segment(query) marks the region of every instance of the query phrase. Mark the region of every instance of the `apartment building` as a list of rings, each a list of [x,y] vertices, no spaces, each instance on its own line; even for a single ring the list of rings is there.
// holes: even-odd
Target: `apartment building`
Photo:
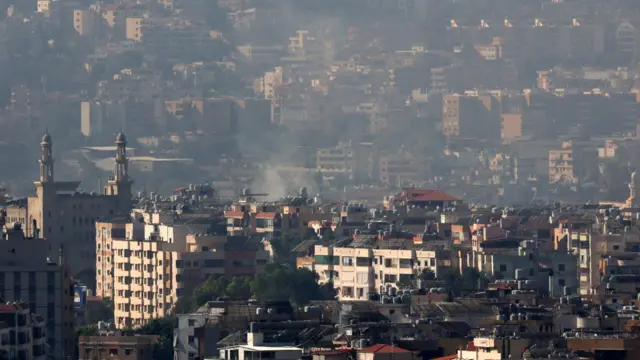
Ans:
[[[357,234],[349,246],[337,246],[315,245],[313,264],[304,264],[311,267],[319,276],[319,283],[325,283],[332,282],[338,294],[340,300],[369,300],[372,295],[386,293],[388,286],[399,287],[416,279],[416,275],[427,269],[433,271],[436,275],[453,264],[450,251],[430,246],[426,243],[418,242],[411,238],[407,238],[392,234],[382,235]]]
[[[507,114],[501,114],[501,137],[503,141],[510,141],[518,138],[522,136],[522,114],[516,114],[511,113]]]
[[[411,154],[405,153],[403,154],[398,154],[382,157],[380,159],[380,182],[385,185],[400,186],[421,179],[421,172],[420,170],[424,168]]]
[[[374,162],[374,155],[375,149],[373,143],[360,143],[354,144],[350,142],[340,142],[335,148],[322,148],[317,150],[316,155],[316,170],[322,174],[324,180],[330,181],[338,177],[343,177],[348,179],[365,181],[373,179],[378,166]]]
[[[175,61],[183,61],[197,56],[201,57],[210,56],[214,40],[211,33],[204,24],[173,18],[146,18],[136,24],[136,20],[132,20],[129,37],[133,39],[140,39],[149,53],[160,55]]]
[[[562,142],[562,149],[550,150],[548,159],[549,163],[549,183],[555,183],[576,184],[580,179],[584,179],[588,177],[596,175],[597,155],[597,149],[589,147],[589,144],[582,144],[572,140]]]
[[[152,319],[164,317],[171,313],[178,299],[212,275],[223,275],[228,277],[241,276],[252,277],[261,272],[271,257],[264,249],[261,236],[236,236],[218,235],[210,232],[215,219],[205,217],[199,220],[176,220],[171,216],[158,216],[162,214],[148,214],[147,220],[151,223],[143,224],[137,214],[133,217],[138,220],[133,221],[126,217],[111,218],[97,224],[96,246],[98,253],[96,262],[97,294],[105,298],[113,299],[115,324],[118,328],[142,326]]]
[[[2,314],[6,312],[17,316],[16,312],[27,314],[37,314],[42,317],[32,323],[43,328],[29,337],[38,345],[38,350],[29,350],[34,356],[50,354],[58,358],[64,358],[73,354],[74,342],[74,334],[73,285],[66,262],[65,252],[54,246],[57,242],[41,239],[26,238],[20,223],[13,223],[5,227],[0,242],[0,297],[5,301],[25,302],[18,311],[13,305],[4,305],[4,311],[0,308],[0,321],[6,322]],[[5,223],[6,213],[2,212],[0,216],[0,223]],[[9,322],[9,326],[15,326],[15,322]],[[45,341],[48,348],[45,353]]]
[[[0,350],[0,356],[7,359],[24,359],[43,360],[47,359],[51,356],[58,356],[60,355],[50,353],[47,347],[46,338],[45,322],[42,316],[30,312],[28,304],[21,302],[0,304],[0,337],[1,341]]]
[[[442,130],[444,135],[448,137],[488,139],[495,139],[499,138],[501,134],[500,127],[500,107],[498,99],[492,95],[471,95],[449,94],[443,96]]]
[[[78,340],[78,360],[92,360],[98,358],[107,358],[115,360],[153,360],[153,349],[158,339],[158,335],[140,335],[107,334],[98,336],[80,336]]]
[[[263,95],[265,99],[275,100],[277,95],[276,90],[284,82],[283,77],[283,67],[275,67],[273,71],[265,72],[263,76],[259,78],[254,81],[254,91],[259,94]]]
[[[73,26],[76,33],[81,36],[89,36],[94,35],[96,30],[99,25],[99,21],[97,18],[98,15],[93,11],[89,9],[78,9],[73,11]]]
[[[355,163],[355,154],[350,142],[341,142],[334,148],[326,148],[318,149],[316,153],[316,170],[323,174],[323,178],[332,179],[336,177],[344,177],[348,179],[353,179]]]

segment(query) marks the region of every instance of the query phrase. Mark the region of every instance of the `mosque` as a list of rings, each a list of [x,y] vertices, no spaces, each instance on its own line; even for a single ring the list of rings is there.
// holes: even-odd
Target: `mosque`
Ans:
[[[26,236],[43,239],[43,245],[54,249],[62,247],[69,266],[71,276],[81,281],[90,288],[95,289],[96,240],[96,221],[116,214],[129,213],[132,207],[132,180],[129,175],[126,151],[127,139],[121,132],[116,138],[116,152],[114,174],[109,179],[102,194],[90,193],[82,193],[78,191],[79,181],[55,181],[54,174],[53,141],[48,133],[41,138],[40,177],[35,183],[35,194],[27,198],[26,206],[7,207],[7,217],[23,224]]]

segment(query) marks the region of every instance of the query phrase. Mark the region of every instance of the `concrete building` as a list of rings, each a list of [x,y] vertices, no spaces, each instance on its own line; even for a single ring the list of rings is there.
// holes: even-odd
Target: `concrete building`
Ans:
[[[503,141],[510,141],[518,138],[522,136],[522,114],[501,114],[501,137]]]
[[[434,248],[421,244],[421,240],[397,238],[393,235],[378,236],[374,235],[355,235],[354,240],[350,247],[343,247],[316,245],[314,249],[314,262],[312,266],[314,271],[319,274],[319,283],[332,282],[338,294],[340,300],[369,300],[370,296],[377,294],[385,294],[388,286],[397,287],[401,284],[411,282],[416,274],[428,269],[437,274],[453,265],[449,251]]]
[[[443,109],[442,126],[443,134],[448,137],[487,139],[495,139],[499,138],[501,134],[500,127],[500,109],[498,99],[492,95],[468,95],[451,94],[443,96]]]
[[[549,150],[549,183],[556,183],[575,184],[589,176],[594,176],[596,172],[597,158],[597,149],[590,148],[588,144],[583,144],[570,140],[562,143],[562,149]]]
[[[133,336],[121,335],[105,335],[103,336],[80,336],[78,340],[79,360],[92,360],[98,358],[107,358],[115,360],[153,360],[153,348],[159,336],[153,335],[137,335]]]
[[[47,134],[41,140],[40,179],[35,182],[36,194],[27,198],[27,207],[12,209],[12,216],[27,220],[22,224],[28,237],[49,239],[52,248],[64,247],[65,253],[69,260],[70,274],[92,288],[95,280],[95,225],[96,219],[123,211],[128,212],[131,207],[131,180],[128,173],[128,161],[126,155],[126,137],[120,133],[116,140],[117,151],[114,177],[109,180],[104,190],[104,194],[88,194],[76,192],[80,182],[63,182],[54,180],[54,164],[51,135]]]
[[[53,355],[57,358],[64,358],[73,354],[74,344],[74,325],[75,319],[73,307],[73,297],[72,284],[66,262],[66,258],[52,240],[26,238],[19,223],[14,223],[5,227],[0,245],[0,297],[5,301],[24,301],[25,309],[18,312],[38,314],[43,318],[34,324],[42,323],[42,331],[28,338],[34,340],[43,339],[37,343],[44,346],[38,350],[34,350],[33,354],[40,353],[45,354],[44,343],[46,334],[47,353]],[[13,314],[18,310],[8,306],[4,310]],[[4,211],[0,217],[0,223],[5,224],[6,215]],[[5,321],[2,317],[0,310],[0,321]],[[9,323],[10,327],[15,324]],[[46,331],[44,324],[46,320]]]
[[[223,275],[227,277],[242,276],[252,277],[261,272],[270,259],[261,242],[263,236],[232,236],[211,234],[211,228],[216,219],[204,218],[198,221],[192,220],[174,220],[173,216],[151,217],[145,225],[137,216],[135,222],[126,217],[113,218],[97,223],[96,245],[98,256],[96,260],[97,295],[113,300],[115,324],[118,328],[142,326],[152,319],[164,317],[171,313],[177,300],[211,275]]]
[[[196,328],[202,328],[206,325],[208,318],[206,313],[195,313],[191,314],[177,314],[178,322],[177,326],[174,330],[176,340],[174,348],[174,360],[193,360],[199,352],[199,338],[196,334]]]
[[[87,9],[79,9],[73,11],[73,26],[76,33],[81,36],[90,36],[94,35],[99,24],[98,15],[94,11]]]
[[[1,341],[0,350],[0,356],[7,359],[17,359],[44,360],[52,356],[60,359],[60,353],[53,354],[47,350],[45,324],[43,317],[30,312],[29,306],[23,302],[17,302],[15,303],[8,303],[0,305],[0,337]]]
[[[411,154],[397,154],[396,155],[381,157],[380,160],[380,182],[386,185],[399,186],[421,179],[420,173],[421,167],[418,161],[417,162]]]
[[[231,205],[231,210],[223,212],[227,222],[227,233],[231,235],[245,235],[258,233],[268,240],[289,233],[303,234],[311,221],[327,221],[332,218],[332,214],[319,211],[318,207],[312,204],[306,188],[302,187],[299,196],[290,196],[274,202],[259,202],[253,197],[267,194],[252,194],[249,189],[244,189],[241,198]]]
[[[125,37],[128,40],[132,40],[138,42],[142,41],[142,24],[143,19],[138,17],[132,17],[126,18],[126,22],[125,24],[126,28]]]

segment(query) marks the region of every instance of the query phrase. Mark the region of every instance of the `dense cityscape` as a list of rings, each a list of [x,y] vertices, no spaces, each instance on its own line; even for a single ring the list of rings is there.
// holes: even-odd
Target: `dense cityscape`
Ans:
[[[523,359],[640,360],[640,80],[640,0],[0,0],[0,360],[494,360]]]

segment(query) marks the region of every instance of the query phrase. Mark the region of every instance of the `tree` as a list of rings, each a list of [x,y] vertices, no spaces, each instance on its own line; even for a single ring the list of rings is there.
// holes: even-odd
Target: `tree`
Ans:
[[[317,274],[305,268],[298,269],[292,266],[285,264],[270,264],[265,268],[265,272],[257,277],[252,284],[252,291],[256,299],[260,301],[276,300],[289,301],[297,305],[303,305],[308,303],[313,300],[334,299],[336,294],[332,292],[333,286],[329,290],[327,286],[320,286],[317,282],[318,278]]]
[[[423,271],[419,274],[419,278],[422,280],[435,280],[436,277],[434,272],[431,269],[427,268],[426,268],[422,270]]]
[[[146,335],[155,335],[159,336],[158,342],[154,345],[153,352],[153,360],[173,360],[173,337],[177,319],[174,317],[164,317],[166,318],[152,320],[136,331],[137,334]]]
[[[317,239],[317,234],[313,228],[309,227],[307,228],[306,228],[304,233],[302,237],[304,240],[313,239]]]
[[[289,233],[283,236],[273,238],[270,242],[274,252],[274,256],[275,262],[283,264],[295,264],[295,254],[291,251],[302,242],[302,238],[294,234]]]
[[[233,277],[231,281],[227,287],[225,291],[226,296],[237,298],[243,298],[245,299],[251,297],[251,282],[249,278]]]
[[[85,313],[86,323],[91,324],[95,324],[100,321],[111,322],[113,321],[113,303],[109,300],[102,300],[98,305],[94,306],[90,306]]]
[[[443,280],[446,288],[452,291],[454,295],[458,296],[458,295],[475,291],[486,284],[486,276],[475,268],[466,267],[463,270],[461,275],[457,270],[450,268],[444,271],[438,278],[438,280]]]
[[[191,296],[190,302],[191,302],[190,306],[191,312],[210,301],[214,300],[218,297],[226,296],[226,290],[230,283],[228,279],[222,276],[211,276],[206,281],[195,288]]]
[[[326,241],[331,241],[335,240],[335,236],[333,231],[331,227],[327,227],[323,229],[322,235],[322,239]]]

